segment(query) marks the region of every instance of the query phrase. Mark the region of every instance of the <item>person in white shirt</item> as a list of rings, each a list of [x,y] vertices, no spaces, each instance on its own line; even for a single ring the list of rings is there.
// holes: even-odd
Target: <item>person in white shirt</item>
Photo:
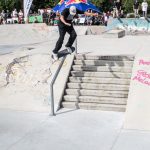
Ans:
[[[108,18],[107,14],[105,13],[103,13],[104,23],[105,26],[107,26]]]
[[[143,13],[143,17],[145,17],[146,19],[147,15],[148,4],[146,0],[143,0],[142,5],[141,3]]]
[[[12,17],[14,18],[18,17],[18,14],[16,9],[15,8],[12,12]]]
[[[44,9],[40,9],[40,15],[43,15],[44,11]]]
[[[16,9],[15,8],[12,12],[12,17],[13,23],[18,23],[18,14]]]
[[[1,23],[4,24],[6,23],[6,14],[4,10],[2,10],[1,15]]]
[[[24,15],[22,10],[20,10],[18,14],[18,20],[20,24],[23,23],[23,19]]]

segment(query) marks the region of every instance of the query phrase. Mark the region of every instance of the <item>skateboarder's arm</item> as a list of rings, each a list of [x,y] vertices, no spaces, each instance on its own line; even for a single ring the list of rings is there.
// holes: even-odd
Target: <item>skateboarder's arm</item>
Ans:
[[[87,16],[98,16],[98,13],[93,13],[85,12],[83,13]]]
[[[65,21],[63,14],[62,16],[61,14],[60,19],[65,25],[70,26],[72,25],[68,23]]]
[[[94,13],[85,11],[86,12],[82,11],[81,11],[77,9],[77,14],[83,14],[87,16],[98,16],[98,13]]]

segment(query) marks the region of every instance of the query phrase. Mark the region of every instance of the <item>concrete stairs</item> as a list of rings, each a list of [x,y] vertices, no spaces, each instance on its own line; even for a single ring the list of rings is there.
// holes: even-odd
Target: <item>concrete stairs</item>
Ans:
[[[102,56],[82,55],[76,55],[72,69],[70,73],[61,105],[62,107],[71,108],[91,109],[111,111],[125,111],[126,107],[129,89],[131,75],[133,62],[134,58],[133,56]]]

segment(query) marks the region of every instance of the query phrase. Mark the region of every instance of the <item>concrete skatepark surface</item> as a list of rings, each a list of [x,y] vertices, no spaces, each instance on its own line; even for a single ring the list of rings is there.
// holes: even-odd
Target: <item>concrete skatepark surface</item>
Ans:
[[[51,52],[55,45],[58,35],[57,27],[49,28],[43,24],[35,25],[33,23],[32,27],[28,25],[23,27],[23,31],[18,25],[13,25],[13,31],[11,26],[0,26],[2,34],[0,36],[0,83],[0,150],[39,150],[43,149],[46,150],[52,149],[53,150],[84,150],[82,149],[91,150],[138,150],[150,150],[150,145],[149,141],[150,137],[150,131],[128,130],[124,130],[123,127],[125,113],[96,111],[74,110],[69,110],[63,109],[57,113],[56,117],[49,117],[50,107],[48,104],[49,94],[49,84],[52,76],[56,70],[59,62],[52,64],[50,58]],[[120,39],[104,38],[100,35],[85,35],[87,32],[87,27],[78,27],[76,28],[78,35],[78,49],[78,53],[82,53],[90,55],[136,55],[141,48],[150,47],[149,36],[126,36]],[[58,81],[56,81],[55,88],[59,93],[61,89],[60,81],[66,80],[61,77]],[[62,72],[66,72],[69,63],[66,63],[71,60],[72,55],[68,55]],[[96,34],[95,28],[92,34]],[[57,98],[59,102],[59,97],[56,92]],[[61,49],[64,50],[64,45]]]

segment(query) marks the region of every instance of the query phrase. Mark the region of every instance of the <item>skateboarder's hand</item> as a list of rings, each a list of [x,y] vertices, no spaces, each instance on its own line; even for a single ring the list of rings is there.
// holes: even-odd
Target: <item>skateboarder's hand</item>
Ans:
[[[98,13],[94,13],[93,16],[98,17]]]
[[[65,25],[70,26],[72,25],[69,23],[65,23]]]

